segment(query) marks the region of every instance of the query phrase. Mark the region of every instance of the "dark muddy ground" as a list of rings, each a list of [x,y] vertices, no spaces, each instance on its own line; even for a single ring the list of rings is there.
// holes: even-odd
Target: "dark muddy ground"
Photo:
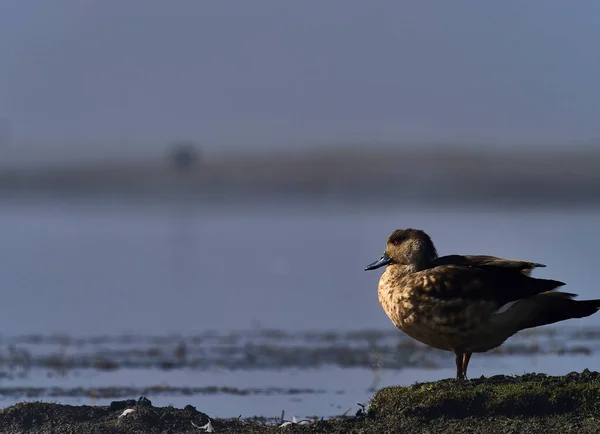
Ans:
[[[49,432],[104,433],[188,433],[211,432],[246,433],[374,433],[400,432],[483,433],[530,432],[563,433],[567,432],[596,433],[600,431],[600,373],[587,371],[560,377],[552,377],[541,374],[530,374],[517,377],[497,376],[466,381],[446,380],[403,387],[388,387],[378,391],[367,408],[350,417],[310,421],[283,425],[281,420],[216,420],[190,406],[180,409],[169,407],[153,407],[150,401],[142,397],[137,401],[115,401],[109,406],[72,406],[44,403],[20,403],[0,411],[0,431],[7,433],[45,433]]]

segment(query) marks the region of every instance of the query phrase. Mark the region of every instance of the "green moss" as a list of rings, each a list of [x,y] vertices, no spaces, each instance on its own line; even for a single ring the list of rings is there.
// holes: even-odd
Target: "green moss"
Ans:
[[[600,417],[600,373],[585,371],[561,377],[531,374],[518,377],[498,376],[467,381],[445,380],[432,383],[424,383],[406,387],[387,387],[377,392],[371,401],[371,408],[379,418],[389,415],[423,419],[503,416],[537,416],[569,414],[576,414],[583,417]]]

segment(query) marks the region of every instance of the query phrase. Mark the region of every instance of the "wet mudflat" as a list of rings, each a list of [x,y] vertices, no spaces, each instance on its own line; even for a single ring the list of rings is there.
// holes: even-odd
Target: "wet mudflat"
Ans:
[[[372,400],[353,416],[299,421],[289,421],[261,418],[214,419],[190,405],[182,409],[153,406],[150,400],[142,397],[138,400],[114,401],[108,406],[74,406],[45,403],[20,403],[0,411],[0,431],[5,432],[151,433],[189,433],[208,432],[253,433],[297,432],[310,433],[453,432],[485,433],[506,432],[576,432],[591,433],[600,431],[600,373],[585,371],[559,377],[531,374],[512,377],[502,375],[465,381],[445,380],[429,383],[418,383],[411,386],[386,387],[376,392]]]
[[[37,411],[55,403],[90,406],[110,406],[111,402],[148,397],[157,407],[170,406],[183,409],[194,406],[216,419],[259,417],[269,421],[280,420],[282,411],[290,419],[348,418],[360,411],[378,389],[388,385],[410,385],[416,381],[433,380],[451,377],[454,369],[452,354],[429,348],[393,330],[287,332],[257,329],[237,332],[221,333],[210,331],[194,335],[145,336],[137,335],[75,337],[63,335],[26,335],[0,338],[0,404],[4,407],[26,402],[38,402],[27,411]],[[547,328],[518,334],[500,348],[474,357],[471,375],[518,374],[533,370],[557,374],[567,362],[570,369],[594,368],[600,353],[600,328]]]
[[[211,331],[191,336],[142,336],[138,335],[73,337],[62,335],[27,335],[0,339],[0,397],[7,398],[11,396],[35,399],[69,397],[95,399],[115,399],[144,395],[152,396],[231,395],[243,396],[270,395],[343,394],[345,390],[343,384],[337,389],[311,387],[285,387],[268,384],[244,387],[225,384],[159,384],[131,385],[137,371],[200,373],[206,372],[235,374],[266,373],[290,370],[297,372],[331,368],[365,370],[373,374],[372,392],[378,387],[378,373],[385,371],[401,371],[409,368],[434,371],[439,368],[452,368],[451,354],[427,347],[392,329],[345,332],[321,331],[290,333],[273,330],[244,331],[221,334]],[[477,355],[477,359],[496,359],[507,361],[514,357],[538,357],[550,355],[577,357],[586,357],[600,352],[600,328],[561,330],[547,328],[518,334],[502,346],[490,352]],[[103,380],[88,386],[84,384],[89,377],[81,374],[91,372]],[[50,384],[46,386],[28,385],[28,378],[36,381],[44,376]],[[125,384],[108,386],[116,378],[121,378]]]

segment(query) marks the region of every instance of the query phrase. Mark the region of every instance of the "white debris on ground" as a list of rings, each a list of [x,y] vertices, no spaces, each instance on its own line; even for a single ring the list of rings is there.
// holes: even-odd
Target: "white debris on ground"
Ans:
[[[119,415],[118,418],[121,418],[135,411],[134,409],[130,408],[129,409],[125,409],[122,414]]]
[[[288,426],[294,424],[302,425],[306,425],[310,423],[310,421],[306,420],[304,420],[298,421],[296,417],[294,416],[292,416],[292,421],[288,421],[281,424],[279,427],[283,427]]]
[[[213,427],[211,422],[209,418],[209,420],[208,423],[202,426],[199,426],[193,423],[192,421],[191,424],[196,428],[205,430],[205,432],[211,432],[209,433],[215,432],[214,427]]]

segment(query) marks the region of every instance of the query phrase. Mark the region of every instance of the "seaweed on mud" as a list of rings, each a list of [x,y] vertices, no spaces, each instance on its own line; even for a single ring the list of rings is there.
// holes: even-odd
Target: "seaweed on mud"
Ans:
[[[117,433],[133,433],[144,432],[149,433],[180,432],[181,427],[193,428],[192,422],[197,425],[205,425],[209,419],[208,415],[197,411],[194,407],[188,405],[183,409],[176,409],[172,407],[153,407],[148,399],[143,397],[138,400],[115,401],[108,406],[74,406],[51,403],[39,402],[20,403],[0,411],[0,432],[61,432],[96,433],[112,432]],[[135,411],[120,417],[128,407]]]

